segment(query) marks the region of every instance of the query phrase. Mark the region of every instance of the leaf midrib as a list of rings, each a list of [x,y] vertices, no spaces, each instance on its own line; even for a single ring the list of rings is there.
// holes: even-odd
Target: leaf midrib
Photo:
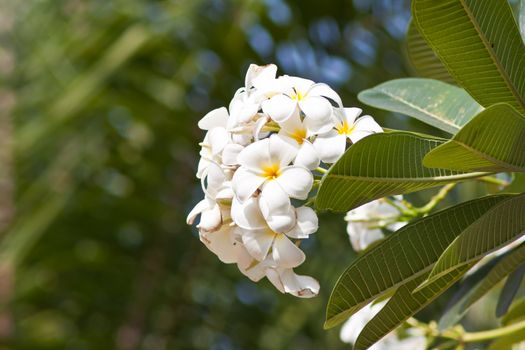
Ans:
[[[475,178],[490,175],[490,172],[474,172],[466,174],[453,175],[438,177],[422,177],[412,178],[408,177],[402,178],[380,177],[370,177],[364,176],[346,175],[334,174],[328,173],[326,179],[331,178],[336,178],[350,180],[356,180],[374,182],[407,182],[407,181],[419,183],[420,182],[422,183],[432,181],[439,181],[439,182],[452,180],[452,181]]]

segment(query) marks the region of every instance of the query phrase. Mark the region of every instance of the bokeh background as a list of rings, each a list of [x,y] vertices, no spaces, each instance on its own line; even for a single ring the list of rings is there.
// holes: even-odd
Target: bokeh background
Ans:
[[[277,63],[281,74],[297,75],[332,85],[347,106],[360,106],[356,93],[386,80],[411,75],[404,56],[404,35],[410,17],[409,0],[247,0],[0,0],[0,270],[0,342],[3,348],[26,349],[345,349],[337,330],[323,331],[324,310],[333,282],[354,257],[341,215],[322,215],[320,232],[303,245],[308,260],[297,272],[317,277],[323,286],[319,297],[305,301],[279,293],[266,280],[256,285],[240,274],[234,265],[224,265],[200,243],[196,230],[185,225],[185,216],[202,195],[195,174],[198,158],[198,144],[204,135],[196,123],[207,111],[228,104],[236,89],[241,86],[249,63]],[[428,127],[400,116],[365,108],[385,127],[437,133]],[[464,184],[450,200],[465,199],[487,189]],[[426,193],[412,197],[422,203]]]

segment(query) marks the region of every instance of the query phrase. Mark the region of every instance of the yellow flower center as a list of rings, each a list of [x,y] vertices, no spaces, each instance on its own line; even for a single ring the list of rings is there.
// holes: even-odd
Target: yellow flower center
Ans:
[[[262,167],[262,176],[266,178],[268,180],[272,180],[278,177],[280,177],[279,176],[281,172],[279,164],[273,164],[269,165],[266,165]]]
[[[301,145],[304,141],[307,135],[307,133],[306,129],[302,128],[301,129],[297,129],[287,135],[295,140]]]
[[[337,125],[336,129],[339,134],[341,134],[350,135],[353,131],[354,130],[354,126],[352,125],[351,127],[345,120],[344,122],[338,125]]]
[[[294,88],[294,92],[292,93],[290,97],[295,100],[299,101],[303,100],[306,96],[306,94],[304,94],[300,91]]]

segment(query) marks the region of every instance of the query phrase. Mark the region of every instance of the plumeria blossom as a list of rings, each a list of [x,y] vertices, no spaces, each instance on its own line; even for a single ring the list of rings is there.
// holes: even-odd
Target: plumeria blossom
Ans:
[[[334,133],[345,138],[335,153],[342,154],[348,136],[354,143],[365,134],[380,131],[369,116],[358,119],[354,109],[344,109],[340,97],[328,85],[297,77],[287,76],[276,77],[277,67],[271,64],[264,66],[250,65],[246,74],[244,86],[238,89],[229,105],[212,110],[199,121],[198,125],[206,134],[201,144],[200,159],[196,176],[201,180],[204,197],[189,213],[186,221],[190,226],[196,221],[200,240],[224,263],[236,264],[241,273],[256,282],[266,277],[280,292],[303,298],[313,297],[319,293],[320,285],[313,277],[295,274],[294,269],[305,261],[307,255],[298,247],[301,240],[306,239],[318,230],[318,219],[314,210],[307,206],[311,202],[314,177],[320,182],[319,163],[338,160],[326,147],[332,147]]]
[[[299,111],[295,111],[290,118],[280,124],[280,129],[278,133],[278,136],[291,145],[298,151],[294,160],[294,164],[303,166],[309,169],[314,169],[319,166],[320,160],[316,150],[309,139],[316,134],[311,132],[306,124],[305,120],[301,120]]]
[[[281,91],[262,103],[262,109],[266,113],[275,121],[279,123],[286,121],[289,118],[299,109],[304,115],[311,130],[320,131],[324,129],[328,129],[333,125],[331,117],[333,108],[330,100],[334,101],[340,109],[343,106],[340,98],[337,93],[325,84],[319,83],[317,84],[310,80],[296,77],[282,76],[276,80],[276,89]]]
[[[355,108],[333,109],[333,118],[335,122],[335,127],[329,131],[323,134],[318,136],[314,142],[314,145],[322,161],[328,163],[334,163],[344,153],[348,139],[354,144],[363,138],[371,134],[383,132],[382,128],[379,126],[371,116],[366,115],[359,118],[357,117],[362,113],[362,109],[353,107]]]
[[[297,150],[273,134],[268,138],[255,142],[244,149],[238,156],[240,166],[235,173],[232,180],[233,190],[237,199],[242,203],[246,201],[260,190],[260,203],[263,214],[271,228],[278,232],[285,232],[293,226],[294,221],[289,214],[293,215],[291,205],[290,198],[305,200],[310,192],[313,182],[312,173],[305,167],[289,164],[296,158]]]
[[[384,301],[376,303],[371,303],[366,306],[350,317],[342,327],[340,333],[340,338],[344,343],[354,344],[367,323],[383,308],[387,301]],[[389,350],[393,349],[414,350],[422,350],[426,348],[426,338],[419,329],[409,329],[407,333],[409,336],[403,339],[400,339],[395,330],[367,349],[372,350]]]
[[[402,201],[402,196],[396,196],[393,202],[394,206],[385,199],[379,199],[365,204],[348,212],[345,217],[347,224],[347,232],[354,251],[358,252],[363,250],[373,243],[384,238],[381,228],[384,227],[394,232],[408,223],[399,221],[401,214],[400,208],[404,208]]]

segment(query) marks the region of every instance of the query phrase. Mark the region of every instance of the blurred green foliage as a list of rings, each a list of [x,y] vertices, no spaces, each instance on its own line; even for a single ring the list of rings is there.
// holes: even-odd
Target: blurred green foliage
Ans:
[[[297,272],[318,277],[323,288],[318,298],[303,301],[277,292],[267,281],[254,284],[238,272],[235,266],[221,264],[199,241],[195,230],[185,225],[185,215],[202,194],[194,175],[198,159],[198,143],[204,135],[195,124],[208,110],[228,104],[250,63],[277,63],[282,74],[298,75],[329,83],[340,93],[346,106],[357,106],[356,93],[384,81],[410,75],[404,63],[402,40],[409,18],[408,1],[368,0],[301,1],[263,0],[149,0],[0,0],[0,180],[0,229],[4,230],[0,247],[0,339],[8,347],[20,349],[344,349],[336,331],[325,332],[322,328],[326,300],[337,277],[353,257],[341,216],[322,215],[321,230],[303,246],[309,259]],[[371,110],[383,126],[431,132],[430,128],[398,116]]]

